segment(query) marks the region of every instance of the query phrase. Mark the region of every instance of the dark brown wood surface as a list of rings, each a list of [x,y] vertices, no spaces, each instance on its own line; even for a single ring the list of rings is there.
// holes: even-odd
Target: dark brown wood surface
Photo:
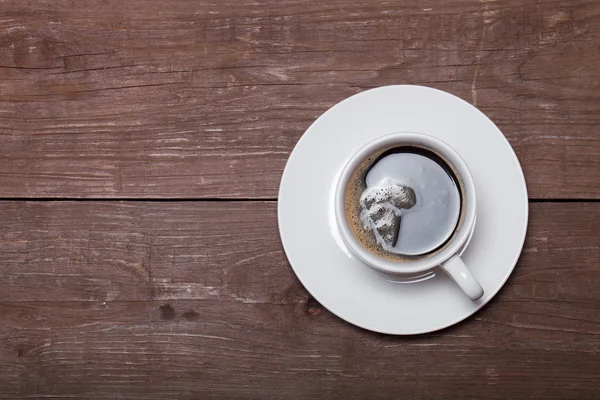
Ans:
[[[594,0],[528,1],[317,1],[87,0],[0,0],[0,398],[172,399],[177,398],[540,398],[600,398],[600,2]],[[394,337],[363,331],[333,316],[308,294],[290,269],[279,240],[276,216],[277,188],[286,159],[298,139],[313,120],[339,100],[370,87],[403,83],[428,85],[454,93],[479,107],[500,127],[516,151],[526,175],[530,197],[530,224],[525,248],[513,275],[493,301],[471,318],[442,332],[415,337]]]
[[[433,334],[410,338],[374,334],[352,326],[333,316],[310,298],[289,268],[278,238],[275,202],[183,202],[4,202],[0,204],[0,256],[3,262],[3,289],[0,293],[0,351],[2,396],[62,394],[92,398],[164,398],[299,397],[400,397],[545,398],[591,398],[600,388],[600,292],[599,203],[556,204],[532,203],[530,231],[521,260],[508,284],[491,303],[473,317],[455,327]]]
[[[162,0],[42,1],[4,0],[0,5],[0,184],[6,197],[275,198],[284,161],[301,134],[318,115],[345,97],[370,87],[405,83],[429,85],[449,91],[477,105],[495,121],[513,145],[522,162],[532,198],[599,198],[600,140],[596,132],[600,117],[600,1],[446,1],[439,3],[411,0],[396,4],[367,1],[241,2],[166,1]]]

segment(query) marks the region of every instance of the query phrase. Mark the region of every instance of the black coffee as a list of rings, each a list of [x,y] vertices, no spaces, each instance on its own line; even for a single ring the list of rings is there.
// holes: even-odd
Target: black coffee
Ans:
[[[368,249],[381,257],[398,261],[416,260],[435,254],[452,236],[458,226],[462,210],[462,192],[459,179],[453,169],[442,157],[431,151],[422,148],[405,146],[384,150],[367,158],[353,173],[345,194],[345,208],[347,221],[357,239]]]

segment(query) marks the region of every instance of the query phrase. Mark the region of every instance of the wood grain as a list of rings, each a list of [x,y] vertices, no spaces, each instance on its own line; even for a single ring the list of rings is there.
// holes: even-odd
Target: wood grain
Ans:
[[[506,286],[489,305],[465,322],[435,334],[405,338],[375,334],[351,326],[324,310],[302,287],[287,264],[278,237],[275,202],[40,202],[4,201],[0,203],[0,261],[2,268],[0,303],[0,398],[25,397],[154,399],[169,398],[418,398],[561,398],[566,399],[597,398],[600,387],[600,293],[600,203],[532,203],[530,225],[523,256]]]
[[[474,1],[452,0],[441,3],[417,0],[394,3],[362,1],[299,2],[249,1],[200,2],[195,0],[161,1],[40,1],[4,0],[0,5],[0,197],[147,198],[275,198],[284,163],[298,138],[315,118],[339,100],[365,89],[382,85],[406,83],[429,85],[454,93],[479,107],[497,123],[515,149],[523,165],[531,198],[600,199],[600,135],[600,3],[596,1]]]

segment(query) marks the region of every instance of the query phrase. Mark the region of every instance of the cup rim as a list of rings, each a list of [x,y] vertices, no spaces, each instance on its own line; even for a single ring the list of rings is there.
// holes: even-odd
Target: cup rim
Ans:
[[[456,151],[444,141],[427,134],[409,131],[403,131],[386,134],[367,143],[352,155],[343,168],[338,180],[335,192],[335,213],[337,224],[344,242],[355,256],[369,266],[383,272],[395,274],[410,274],[429,270],[441,264],[460,251],[461,247],[466,243],[474,228],[476,212],[476,202],[475,187],[472,175],[466,163]],[[452,239],[441,251],[426,259],[406,262],[398,262],[384,259],[367,250],[358,240],[351,230],[345,217],[344,197],[346,188],[352,174],[358,166],[367,156],[381,149],[403,145],[410,146],[420,146],[434,151],[443,156],[454,168],[461,179],[465,195],[465,209],[462,223]]]

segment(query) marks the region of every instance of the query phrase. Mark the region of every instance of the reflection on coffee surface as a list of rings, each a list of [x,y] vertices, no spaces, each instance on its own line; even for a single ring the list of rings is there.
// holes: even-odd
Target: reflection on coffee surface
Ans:
[[[374,155],[364,162],[353,175],[346,191],[346,216],[355,235],[363,245],[377,254],[386,258],[405,261],[423,258],[441,248],[452,236],[459,222],[462,206],[459,182],[452,168],[440,157],[431,151],[415,147],[397,147]]]

